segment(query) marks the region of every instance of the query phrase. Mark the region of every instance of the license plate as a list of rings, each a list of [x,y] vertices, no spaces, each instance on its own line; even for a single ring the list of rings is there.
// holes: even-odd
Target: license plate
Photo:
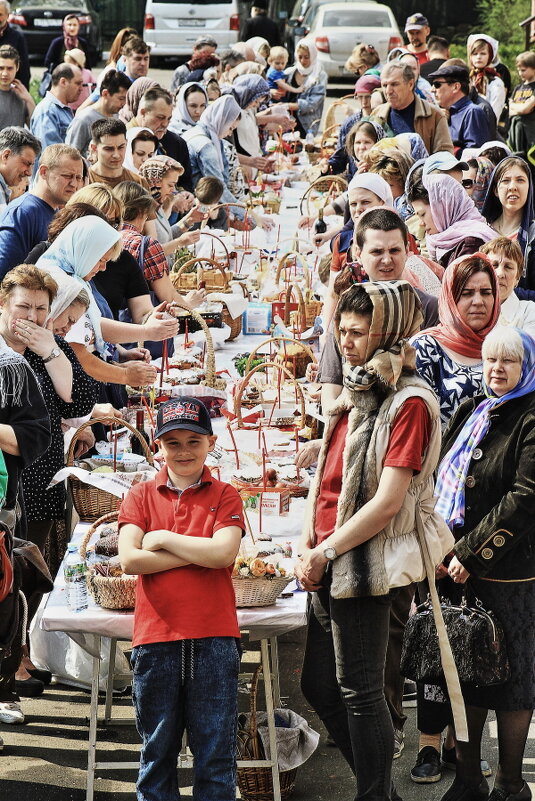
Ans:
[[[61,21],[57,19],[51,19],[37,18],[33,20],[36,27],[61,27]]]
[[[205,27],[205,20],[201,19],[178,19],[178,23],[179,27]]]

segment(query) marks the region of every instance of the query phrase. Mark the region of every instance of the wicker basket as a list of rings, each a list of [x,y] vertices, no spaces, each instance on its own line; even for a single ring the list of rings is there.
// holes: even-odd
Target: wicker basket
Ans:
[[[254,672],[251,685],[249,729],[238,728],[237,741],[237,759],[242,760],[257,760],[265,758],[264,750],[257,729],[257,699],[259,674],[262,669],[261,664]],[[238,767],[237,771],[238,785],[241,797],[245,801],[273,801],[274,797],[272,769],[268,767]],[[297,768],[279,773],[281,799],[285,800],[290,797],[294,789],[297,772]]]
[[[103,515],[117,511],[121,502],[120,498],[106,491],[85,483],[74,476],[69,476],[68,480],[74,506],[82,522],[94,522]],[[95,423],[101,422],[105,425],[115,425],[126,428],[137,437],[141,444],[146,458],[149,464],[153,465],[153,455],[148,445],[137,429],[125,420],[118,420],[114,418],[92,418],[79,427],[72,438],[67,455],[66,465],[71,468],[74,464],[74,453],[76,443],[81,432]]]
[[[311,277],[309,268],[305,257],[297,251],[293,250],[287,252],[279,261],[275,277],[275,284],[279,285],[281,277],[286,285],[293,281],[294,283],[302,278],[296,275],[292,280],[291,273],[287,277],[287,272],[291,270],[294,265],[300,264],[302,269],[302,277],[305,287],[311,288]]]
[[[309,363],[316,363],[316,359],[309,347],[299,340],[288,337],[277,336],[264,341],[254,348],[249,355],[245,368],[246,373],[250,370],[252,361],[261,349],[272,343],[278,346],[278,352],[275,358],[275,362],[280,364],[291,371],[295,379],[304,377]],[[284,343],[290,343],[299,347],[300,351],[296,354],[285,354],[284,347]]]
[[[289,283],[285,291],[284,306],[282,310],[283,321],[286,326],[291,328],[295,333],[302,333],[314,325],[315,318],[321,313],[322,303],[314,298],[312,290],[307,287],[303,291],[298,283]],[[294,303],[292,310],[291,299],[292,294],[295,294],[297,303]],[[273,317],[276,314],[275,307],[273,310]],[[278,297],[281,298],[283,293]]]
[[[259,371],[264,371],[268,368],[271,367],[277,370],[281,373],[281,377],[290,381],[295,387],[300,408],[300,418],[295,418],[291,425],[297,425],[299,429],[304,427],[306,418],[305,401],[303,391],[290,371],[282,365],[275,362],[266,361],[260,364],[255,367],[246,374],[238,386],[234,401],[234,411],[236,415],[237,428],[244,428],[242,413],[242,397],[253,375]]]
[[[222,319],[224,324],[230,327],[230,334],[225,341],[231,341],[237,337],[242,332],[242,314],[235,318],[232,318],[228,309],[223,302],[223,308]],[[250,294],[245,283],[243,282],[238,282],[241,288],[245,298],[250,299]]]
[[[236,608],[249,607],[260,607],[272,605],[294,577],[292,576],[267,578],[263,577],[241,576],[233,576],[232,581],[236,597]]]
[[[106,609],[127,610],[134,608],[137,577],[132,576],[107,577],[87,572],[87,586],[96,604]],[[108,522],[116,521],[118,517],[118,510],[104,515],[98,519],[89,527],[80,544],[79,551],[81,556],[85,561],[87,546],[99,526]]]
[[[171,280],[176,290],[181,292],[199,288],[199,283],[204,282],[206,291],[229,292],[232,275],[226,270],[224,266],[217,261],[206,257],[194,257],[183,263],[175,272],[171,273]]]
[[[209,237],[217,242],[223,248],[225,256],[224,257],[225,261],[222,266],[226,269],[230,269],[230,254],[227,246],[224,240],[220,237],[212,232],[208,231],[202,228],[198,232],[201,236],[205,236]],[[221,257],[217,253],[216,260],[221,264]],[[196,256],[195,250],[194,246],[194,253]]]
[[[328,193],[328,197],[334,196],[333,188],[339,194],[343,192],[347,189],[348,184],[346,180],[340,176],[321,176],[312,182],[301,198],[300,205],[300,214],[305,214],[309,217],[311,213],[310,206],[310,194],[315,191],[323,193]],[[322,207],[327,203],[321,203]]]

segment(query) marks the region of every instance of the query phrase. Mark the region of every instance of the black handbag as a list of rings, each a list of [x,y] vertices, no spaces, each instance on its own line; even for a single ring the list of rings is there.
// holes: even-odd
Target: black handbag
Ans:
[[[441,608],[449,640],[461,683],[479,686],[499,685],[507,681],[510,673],[503,628],[492,612],[485,609],[477,598],[469,605],[465,588],[460,606],[441,598]],[[430,597],[418,607],[415,613],[406,623],[401,657],[400,673],[408,679],[434,684],[444,684],[444,679],[437,633]]]

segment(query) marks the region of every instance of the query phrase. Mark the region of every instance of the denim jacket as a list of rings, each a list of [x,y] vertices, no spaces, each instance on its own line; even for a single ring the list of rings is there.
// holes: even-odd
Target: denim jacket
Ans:
[[[222,203],[234,203],[238,202],[234,195],[228,190],[229,175],[228,162],[225,155],[222,142],[220,142],[221,153],[223,161],[223,172],[221,169],[214,145],[209,134],[202,124],[198,124],[185,132],[182,137],[187,145],[190,156],[194,187],[203,176],[212,176],[218,178],[223,184],[225,188],[220,201]],[[230,207],[231,213],[241,221],[245,218],[245,210],[240,207]]]
[[[299,120],[305,131],[312,129],[313,133],[317,133],[323,110],[327,87],[327,75],[323,69],[319,74],[318,81],[307,89],[297,97],[298,109],[297,113]],[[287,81],[291,84],[296,68],[292,67],[286,71]]]

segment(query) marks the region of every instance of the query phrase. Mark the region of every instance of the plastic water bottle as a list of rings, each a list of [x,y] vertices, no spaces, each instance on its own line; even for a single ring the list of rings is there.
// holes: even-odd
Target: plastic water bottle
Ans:
[[[69,610],[75,612],[82,611],[88,607],[86,576],[85,578],[86,567],[84,562],[79,553],[78,545],[69,542],[68,547],[68,551],[64,566],[64,573],[67,603]]]

